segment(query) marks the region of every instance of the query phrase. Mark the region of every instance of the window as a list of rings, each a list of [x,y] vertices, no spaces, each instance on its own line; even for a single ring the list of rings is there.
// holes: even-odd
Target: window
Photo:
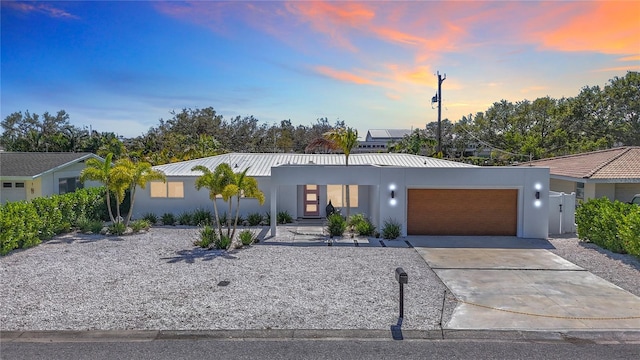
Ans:
[[[25,186],[24,182],[17,182],[16,184],[15,182],[15,187],[18,188],[24,188]]]
[[[333,206],[338,207],[346,207],[346,185],[327,185],[327,202],[331,201]],[[358,185],[349,185],[350,205],[351,208],[358,207]]]
[[[184,186],[183,182],[169,182],[165,183],[161,182],[150,182],[150,193],[152,198],[184,198]]]
[[[585,184],[580,182],[576,184],[576,199],[579,199],[584,200],[584,188]]]
[[[68,193],[75,192],[76,189],[80,189],[84,187],[82,183],[80,182],[79,177],[70,177],[68,178],[60,178],[59,181],[59,194],[63,194]]]
[[[12,183],[10,182],[3,182],[3,183],[2,187],[5,188],[12,188]]]

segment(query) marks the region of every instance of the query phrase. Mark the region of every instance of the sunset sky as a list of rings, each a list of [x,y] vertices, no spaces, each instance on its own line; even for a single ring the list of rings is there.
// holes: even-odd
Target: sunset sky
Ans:
[[[427,122],[437,121],[437,110],[430,105],[437,88],[436,71],[447,75],[443,85],[443,117],[456,122],[464,115],[486,110],[492,103],[505,99],[513,102],[547,96],[558,98],[576,96],[584,86],[605,85],[612,77],[625,75],[627,71],[640,71],[640,1],[498,1],[324,2],[116,1],[23,2],[1,0],[1,117],[26,109],[33,113],[68,111],[74,125],[131,137],[143,134],[161,118],[168,119],[172,110],[213,107],[226,118],[252,115],[268,125],[288,119],[295,125],[310,125],[323,116],[332,123],[342,120],[365,136],[367,129],[424,127]]]

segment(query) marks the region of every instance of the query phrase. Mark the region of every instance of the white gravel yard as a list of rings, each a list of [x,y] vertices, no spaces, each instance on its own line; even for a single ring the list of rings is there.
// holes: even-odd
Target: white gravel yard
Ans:
[[[389,329],[398,322],[398,285],[394,277],[395,267],[402,266],[409,275],[409,283],[405,288],[405,314],[403,329],[430,330],[439,328],[445,287],[414,249],[399,248],[257,245],[229,253],[202,250],[191,245],[198,235],[197,228],[159,228],[146,233],[122,237],[107,237],[95,235],[66,234],[31,249],[16,251],[0,259],[0,330],[32,330],[139,329],[168,330],[227,329]],[[229,281],[228,286],[218,286],[220,281]],[[451,309],[445,311],[445,322]]]
[[[289,230],[278,231],[285,240],[279,244],[259,244],[229,253],[203,250],[192,245],[199,232],[198,228],[157,227],[146,233],[121,237],[106,237],[98,235],[66,234],[28,250],[19,250],[0,258],[0,330],[126,330],[307,329],[367,329],[388,330],[398,322],[398,285],[394,276],[395,267],[402,266],[409,275],[409,284],[405,286],[405,316],[401,327],[406,330],[437,330],[441,321],[446,325],[456,304],[448,294],[444,302],[446,288],[417,252],[412,248],[349,246],[323,246],[322,240],[309,244],[291,242]],[[548,240],[556,248],[551,251],[640,297],[640,260],[629,255],[615,254],[569,236]]]
[[[622,254],[617,254],[602,248],[592,243],[580,241],[577,237],[567,236],[548,239],[555,249],[549,250],[554,253],[600,277],[624,289],[637,296],[640,296],[640,260],[632,255]]]

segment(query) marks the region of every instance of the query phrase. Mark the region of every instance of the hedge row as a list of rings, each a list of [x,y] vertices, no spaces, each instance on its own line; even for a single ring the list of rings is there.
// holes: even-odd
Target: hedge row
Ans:
[[[36,198],[29,202],[23,201],[8,203],[0,206],[0,255],[4,255],[17,248],[27,248],[37,245],[43,240],[47,240],[58,234],[69,231],[76,223],[79,217],[85,217],[89,219],[99,219],[105,211],[106,205],[104,201],[104,188],[88,188],[78,190],[72,193]]]
[[[593,199],[581,204],[576,211],[576,218],[578,237],[583,240],[588,240],[602,247],[618,253],[628,253],[636,256],[640,256],[640,206],[623,203],[618,201],[612,202],[604,197],[599,199]]]

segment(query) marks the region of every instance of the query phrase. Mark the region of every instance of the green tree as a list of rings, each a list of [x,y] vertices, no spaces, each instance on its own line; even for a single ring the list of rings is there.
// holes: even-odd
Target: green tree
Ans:
[[[235,174],[235,183],[227,185],[224,192],[236,198],[236,208],[235,219],[232,232],[230,236],[232,240],[230,247],[232,249],[236,247],[238,242],[234,238],[236,232],[240,211],[240,201],[241,197],[258,199],[257,200],[261,206],[265,200],[264,193],[259,189],[257,180],[255,178],[245,175],[250,168],[246,168],[245,170],[239,173]]]
[[[341,127],[330,131],[324,134],[325,138],[335,143],[338,148],[342,150],[345,155],[345,165],[348,166],[349,164],[349,156],[352,150],[358,143],[358,134],[357,130],[350,128]],[[350,213],[350,197],[349,184],[346,184],[345,191],[346,189],[346,217],[348,220]]]
[[[198,165],[192,168],[192,171],[198,171],[204,173],[196,179],[195,184],[196,189],[207,188],[209,191],[209,197],[213,202],[214,208],[215,220],[219,235],[222,236],[222,229],[220,223],[219,212],[217,206],[217,199],[218,195],[223,196],[223,191],[228,184],[233,184],[235,180],[235,176],[229,164],[223,163],[215,168],[213,172],[203,165]]]
[[[399,141],[391,143],[388,148],[388,152],[401,153],[407,153],[417,155],[432,155],[434,152],[434,148],[437,144],[437,140],[428,136],[424,130],[420,129],[414,129],[412,133],[406,135]]]
[[[149,163],[145,162],[141,162],[135,163],[129,159],[124,158],[117,161],[114,170],[116,173],[121,171],[125,179],[128,178],[130,194],[130,207],[125,222],[125,226],[128,226],[133,212],[136,191],[137,187],[144,189],[147,183],[151,181],[160,180],[164,182],[166,181],[165,175],[161,172],[153,169]]]
[[[111,221],[115,223],[116,222],[112,212],[110,197],[111,180],[112,162],[113,154],[110,153],[105,156],[105,161],[103,162],[95,158],[88,158],[85,163],[86,167],[80,172],[80,180],[83,182],[87,180],[97,181],[101,183],[105,186],[105,195],[108,213]]]

